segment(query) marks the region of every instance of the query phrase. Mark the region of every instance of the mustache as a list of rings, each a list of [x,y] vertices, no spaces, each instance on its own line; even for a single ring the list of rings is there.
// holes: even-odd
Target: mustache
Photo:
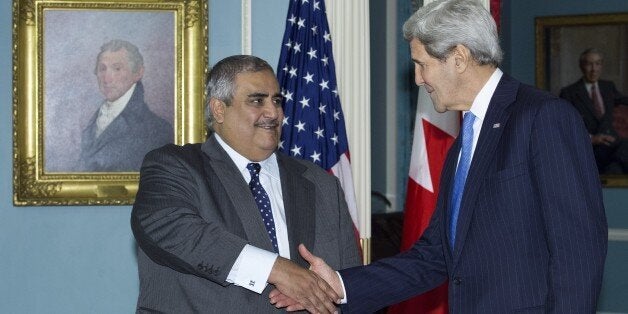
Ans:
[[[273,119],[269,120],[261,121],[255,123],[254,126],[259,127],[277,127],[280,125],[278,119]]]

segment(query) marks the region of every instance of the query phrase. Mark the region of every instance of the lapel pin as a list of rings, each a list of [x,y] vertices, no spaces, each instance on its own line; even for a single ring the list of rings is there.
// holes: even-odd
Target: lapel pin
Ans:
[[[493,126],[494,130],[496,128],[498,128],[500,127],[500,123],[495,123]]]

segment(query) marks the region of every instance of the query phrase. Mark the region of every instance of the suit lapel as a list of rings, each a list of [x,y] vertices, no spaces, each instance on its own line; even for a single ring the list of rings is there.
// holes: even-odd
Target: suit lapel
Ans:
[[[612,86],[610,83],[609,85],[607,81],[598,81],[598,85],[600,93],[601,94],[604,105],[605,112],[604,116],[608,113],[613,111],[615,105],[615,101],[611,95],[615,94],[612,88]]]
[[[251,245],[270,251],[274,250],[271,242],[260,216],[259,210],[248,186],[235,164],[217,141],[213,135],[202,145],[202,150],[205,154],[208,161],[205,165],[206,176],[211,180],[219,180],[232,204],[235,211],[239,217],[246,235]],[[211,170],[206,168],[211,166]]]
[[[441,210],[445,213],[442,219],[441,236],[443,240],[442,245],[448,248],[445,255],[449,265],[451,264],[452,254],[449,238],[450,208],[451,195],[453,187],[453,181],[455,173],[457,160],[461,147],[461,141],[460,137],[457,137],[450,149],[447,155],[443,169],[444,169],[441,176],[440,191],[444,196],[438,201],[442,203]]]
[[[98,137],[95,137],[96,129],[96,122],[98,115],[98,110],[96,113],[95,117],[86,130],[83,138],[87,141],[85,146],[90,154],[97,152],[110,142],[117,139],[121,134],[123,135],[130,133],[130,127],[126,117],[126,107],[107,127]],[[131,104],[127,104],[128,107]]]
[[[81,154],[91,154],[94,150],[96,143],[95,132],[96,134],[96,120],[98,116],[99,110],[97,110],[90,120],[87,126],[83,131],[81,141],[82,150]]]
[[[515,101],[519,83],[511,78],[504,74],[501,79],[492,97],[481,128],[480,135],[477,142],[472,161],[466,181],[458,220],[456,236],[455,250],[453,255],[455,268],[458,259],[463,248],[466,237],[473,215],[473,211],[476,206],[478,194],[491,162],[503,130],[507,124],[510,113],[506,108]]]
[[[303,243],[309,250],[314,250],[313,246],[315,237],[315,187],[313,183],[305,177],[306,168],[277,152],[277,157],[280,171],[283,199],[289,238],[291,259],[302,266],[307,268],[309,265],[300,255],[297,249],[299,244]]]

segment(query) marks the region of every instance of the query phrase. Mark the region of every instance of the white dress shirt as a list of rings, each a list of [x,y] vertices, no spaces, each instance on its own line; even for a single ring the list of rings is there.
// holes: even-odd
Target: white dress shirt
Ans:
[[[469,111],[474,114],[475,118],[473,126],[473,139],[471,155],[473,160],[473,157],[480,133],[488,108],[491,99],[503,74],[503,73],[498,67],[494,72],[477,95],[476,96]],[[463,115],[467,113],[468,111],[464,111]],[[459,161],[460,156],[459,154],[458,159]]]
[[[261,293],[267,285],[267,281],[275,261],[277,257],[276,253],[261,249],[247,244],[240,253],[227,277],[227,281],[255,292]],[[261,185],[267,193],[269,197],[274,221],[278,247],[280,256],[289,259],[290,255],[287,226],[283,201],[279,169],[276,156],[277,155],[273,154],[267,159],[259,162],[261,169],[259,175]],[[246,165],[252,162],[237,152],[227,144],[224,141],[219,135],[215,133],[216,139],[233,161],[247,183],[252,179]]]
[[[96,122],[96,137],[99,137],[102,133],[109,125],[125,108],[133,93],[135,89],[136,83],[131,86],[128,91],[116,100],[112,102],[106,101],[101,105],[98,116]]]

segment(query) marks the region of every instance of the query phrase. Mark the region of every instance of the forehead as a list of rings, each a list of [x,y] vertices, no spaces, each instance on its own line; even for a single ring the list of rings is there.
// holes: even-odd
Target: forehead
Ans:
[[[101,54],[99,58],[99,62],[113,62],[128,61],[128,57],[127,52],[125,49],[120,49],[116,51],[106,51]]]
[[[418,39],[414,38],[410,41],[411,56],[414,61],[417,61],[424,62],[431,58],[432,59],[436,59],[429,55],[425,49],[425,47]]]
[[[263,70],[264,71],[252,72],[248,72],[238,73],[235,78],[235,85],[236,93],[246,93],[261,92],[269,94],[275,94],[279,92],[279,86],[277,80],[275,76],[271,71]]]
[[[596,53],[590,53],[584,56],[584,61],[587,62],[598,62],[602,60],[602,58],[600,54]]]

